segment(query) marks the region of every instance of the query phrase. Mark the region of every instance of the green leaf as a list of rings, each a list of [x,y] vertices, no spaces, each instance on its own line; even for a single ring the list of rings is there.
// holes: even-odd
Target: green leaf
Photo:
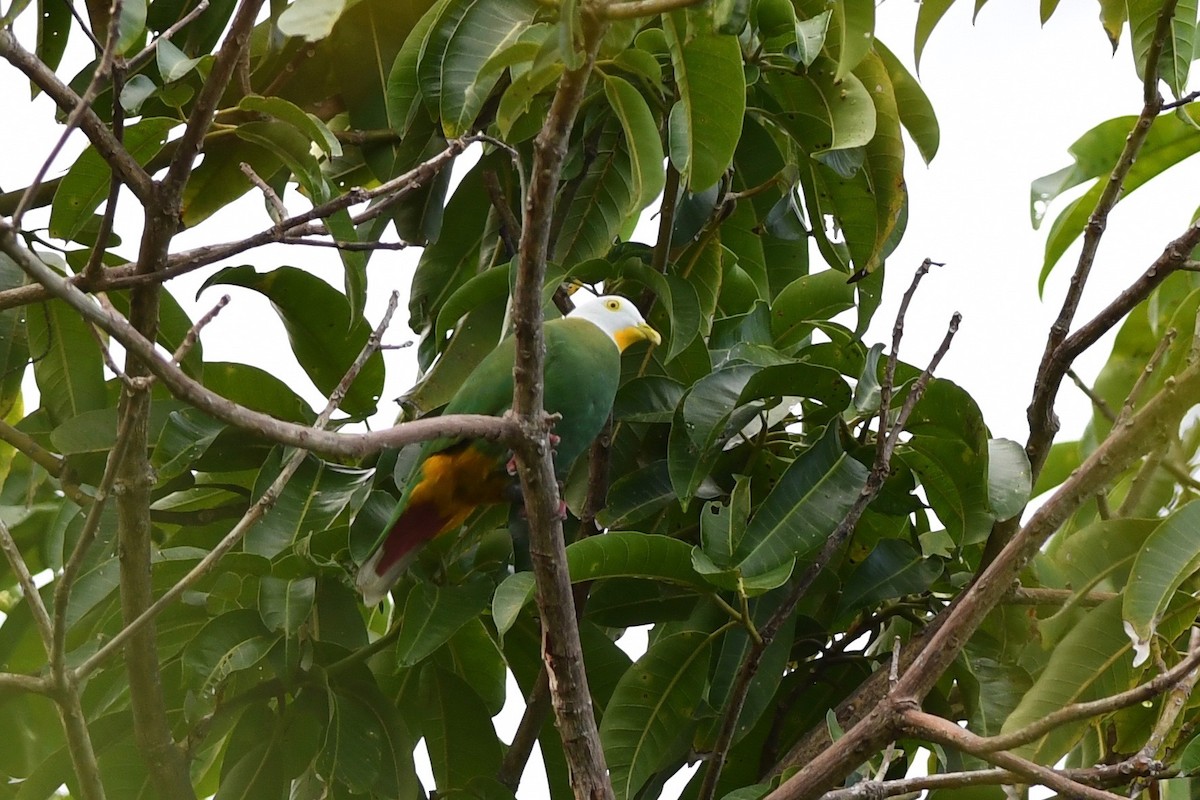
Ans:
[[[750,480],[745,476],[738,476],[733,490],[727,503],[710,502],[705,504],[700,521],[701,545],[704,552],[715,564],[722,566],[731,566],[743,534],[746,529],[751,510],[750,489]]]
[[[281,797],[287,792],[291,776],[287,775],[285,754],[286,749],[279,741],[267,740],[254,745],[249,750],[229,753],[225,758],[233,765],[223,776],[214,800],[262,800]]]
[[[246,551],[272,559],[283,552],[303,536],[328,529],[335,519],[354,503],[355,499],[367,494],[373,473],[371,469],[359,469],[332,464],[310,455],[304,460],[271,508],[246,535],[243,545]],[[277,449],[257,475],[253,491],[255,497],[261,497],[280,472],[280,453]]]
[[[800,75],[773,72],[763,75],[762,83],[771,99],[778,105],[778,111],[770,116],[810,155],[818,156],[831,151],[848,150],[867,145],[875,135],[876,111],[869,92],[860,80],[852,74],[839,81],[835,81],[836,64],[827,58],[821,56],[807,73]]]
[[[419,690],[421,700],[422,726],[431,765],[439,795],[449,795],[456,789],[464,789],[473,778],[493,777],[501,766],[502,746],[495,733],[488,710],[477,694],[462,679],[428,663],[421,669]]]
[[[652,774],[666,765],[667,758],[673,754],[680,732],[694,725],[694,715],[701,702],[707,674],[711,637],[699,631],[689,631],[657,640],[639,660],[625,672],[610,699],[600,726],[600,735],[616,797],[620,800],[635,797]]]
[[[118,20],[118,38],[115,52],[123,53],[130,49],[133,45],[142,41],[145,33],[147,13],[147,0],[130,0],[121,4]]]
[[[51,208],[50,233],[55,238],[74,240],[91,220],[92,215],[109,194],[111,173],[108,162],[90,145],[79,157],[64,176],[55,193]],[[125,128],[123,142],[126,149],[143,166],[161,150],[169,131],[178,124],[177,120],[165,118],[146,118]]]
[[[955,0],[929,0],[920,4],[915,32],[914,47],[914,59],[918,71],[923,52],[930,36],[939,22],[952,5]]]
[[[312,424],[316,417],[310,406],[281,380],[271,373],[254,366],[230,362],[208,362],[205,366],[203,380],[205,387],[224,397],[254,410],[269,414],[281,419],[307,425]]]
[[[795,39],[799,61],[807,68],[811,66],[821,53],[823,49],[833,10],[827,10],[811,18],[795,21]]]
[[[248,163],[259,176],[274,176],[283,163],[279,155],[239,136],[219,138],[205,144],[204,159],[194,171],[184,188],[182,200],[182,222],[187,227],[194,227],[251,189],[253,185],[239,167],[242,162]]]
[[[940,143],[940,129],[932,103],[914,77],[891,51],[882,42],[875,40],[874,49],[881,59],[889,75],[895,95],[901,123],[911,136],[926,164],[930,163],[936,154]]]
[[[828,320],[854,305],[854,286],[847,282],[845,273],[835,270],[827,270],[799,278],[780,292],[771,307],[771,324],[776,346],[782,350],[795,347],[803,342],[815,328],[814,322]]]
[[[151,456],[151,462],[159,482],[166,482],[187,471],[193,462],[200,458],[226,428],[225,424],[214,419],[196,409],[188,408],[170,414],[160,433]]]
[[[464,4],[452,1],[439,19],[439,27],[432,29],[418,68],[424,91],[435,75],[439,87],[433,92],[426,91],[427,97],[438,97],[440,111],[438,115],[446,138],[455,138],[469,132],[500,77],[503,68],[488,64],[493,57],[508,47],[531,24],[539,6],[532,0],[469,0]],[[464,5],[461,18],[456,12],[460,5]]]
[[[840,36],[836,80],[841,81],[855,69],[871,49],[874,42],[875,6],[873,0],[841,0],[833,5],[834,15]]]
[[[1046,667],[1037,677],[1033,686],[1005,722],[1002,732],[1007,733],[1022,728],[1056,710],[1074,703],[1103,698],[1131,688],[1138,681],[1139,671],[1134,670],[1130,656],[1132,644],[1122,632],[1121,608],[1122,600],[1118,596],[1087,612],[1052,650]],[[1018,749],[1019,753],[1040,763],[1054,763],[1071,748],[1083,733],[1096,720],[1088,719],[1069,723],[1054,729],[1038,740]],[[1171,638],[1186,628],[1194,619],[1196,609],[1194,601],[1183,604],[1164,618],[1164,626],[1173,629]]]
[[[881,401],[881,388],[879,380],[879,358],[885,346],[881,343],[877,343],[871,347],[866,356],[864,368],[856,385],[854,393],[854,407],[861,414],[873,414],[878,412]]]
[[[54,300],[28,308],[27,319],[30,355],[33,360],[33,371],[43,407],[51,423],[57,425],[86,412],[104,408],[108,403],[104,382],[103,363],[98,346],[86,323],[62,301]]]
[[[157,43],[155,53],[158,70],[164,82],[169,83],[179,80],[192,71],[201,60],[200,58],[190,58],[169,40],[163,39]]]
[[[360,318],[350,325],[349,304],[346,297],[315,276],[294,267],[280,267],[260,275],[250,264],[222,269],[205,281],[200,291],[214,285],[233,285],[253,289],[268,297],[284,324],[294,355],[318,389],[327,395],[333,391],[366,344],[371,331],[366,321]],[[368,360],[346,394],[342,409],[356,418],[374,413],[383,386],[384,364],[382,356],[377,351]]]
[[[717,184],[731,163],[740,137],[745,108],[746,89],[740,48],[737,37],[702,33],[689,41],[677,28],[673,17],[663,15],[663,27],[670,49],[676,84],[680,99],[670,118],[671,157],[675,166],[686,179],[686,186],[695,192]]]
[[[263,622],[270,631],[284,633],[289,636],[295,636],[313,610],[316,586],[316,578],[311,576],[297,579],[287,579],[264,576],[259,580],[258,609]]]
[[[410,421],[446,404],[482,359],[496,347],[502,333],[507,297],[500,297],[468,314],[458,325],[438,360],[420,382],[398,399],[404,419]]]
[[[330,697],[332,709],[330,724],[326,729],[326,738],[317,760],[318,767],[331,783],[338,782],[355,794],[367,793],[379,776],[381,763],[381,743],[384,733],[378,712],[356,697],[335,690]]]
[[[252,609],[238,609],[210,619],[186,646],[183,653],[183,667],[190,686],[205,690],[212,690],[232,673],[253,667],[264,659],[278,638],[265,628],[258,612]]]
[[[1059,193],[1093,178],[1097,180],[1086,192],[1067,206],[1056,218],[1047,237],[1043,264],[1039,279],[1039,293],[1051,271],[1071,244],[1082,234],[1107,182],[1106,177],[1114,166],[1133,123],[1133,117],[1110,120],[1094,128],[1078,140],[1069,150],[1075,158],[1075,165],[1034,181],[1031,191],[1035,224],[1045,212],[1046,205]],[[1184,122],[1174,115],[1160,115],[1154,122],[1123,186],[1122,199],[1161,173],[1200,150],[1200,139],[1193,125]],[[1194,121],[1200,122],[1200,109],[1185,107],[1184,112]]]
[[[1150,641],[1155,635],[1162,617],[1177,589],[1200,568],[1200,502],[1191,502],[1184,505],[1167,517],[1150,535],[1137,556],[1124,595],[1122,612],[1124,629],[1133,643],[1135,654],[1133,666],[1140,666],[1149,656]]]
[[[673,379],[663,376],[641,376],[627,382],[619,389],[614,403],[613,412],[614,419],[632,422],[671,422],[675,409],[683,397],[685,390],[684,386]]]
[[[989,508],[998,521],[1008,520],[1020,513],[1030,498],[1032,477],[1032,471],[1024,448],[1016,442],[1007,439],[993,438],[988,440],[988,488]]]
[[[630,218],[636,213],[635,206],[638,200],[635,190],[631,151],[622,136],[622,127],[612,119],[606,126],[596,145],[595,155],[591,160],[567,211],[554,247],[554,260],[563,264],[574,264],[605,255]]]
[[[1181,98],[1187,93],[1190,64],[1197,54],[1197,0],[1182,0],[1175,4],[1169,25],[1169,31],[1163,43],[1156,67],[1159,79],[1167,84],[1175,98]],[[1147,58],[1163,7],[1162,3],[1155,0],[1127,0],[1126,4],[1132,40],[1132,46],[1138,78],[1144,80],[1148,69]]]
[[[30,310],[26,308],[0,309],[0,419],[6,418],[16,405],[21,396],[21,385],[29,360],[29,337],[26,320]],[[0,291],[15,288],[25,284],[25,273],[6,255],[0,254]],[[38,309],[32,313],[41,313]],[[4,479],[0,475],[0,484]]]
[[[449,0],[438,0],[429,7],[409,33],[394,60],[386,82],[385,99],[389,126],[402,135],[407,135],[420,106],[420,88],[417,76],[418,60],[432,27]]]
[[[257,95],[248,95],[241,98],[238,103],[238,108],[271,116],[290,125],[319,147],[330,157],[338,157],[342,155],[341,145],[331,130],[317,117],[304,111],[293,103],[278,97],[265,97]]]
[[[307,41],[314,42],[326,38],[331,32],[346,6],[346,0],[294,0],[275,21],[280,32],[287,36],[302,37]]]
[[[605,92],[609,102],[621,122],[626,144],[629,148],[634,182],[634,211],[639,211],[652,203],[663,191],[665,176],[663,167],[664,157],[657,124],[644,97],[633,85],[621,78],[613,76],[604,76]]]
[[[661,459],[615,479],[609,489],[605,506],[596,517],[596,521],[605,528],[633,528],[635,523],[670,506],[676,499],[670,477],[667,459]]]
[[[883,601],[926,592],[942,574],[942,564],[936,559],[927,559],[905,542],[897,539],[884,539],[878,543],[867,558],[855,568],[845,582],[846,588],[841,597],[837,613],[839,617],[873,607]]]
[[[1135,559],[1143,548],[1148,537],[1162,522],[1157,519],[1114,518],[1107,520],[1100,520],[1072,533],[1063,543],[1052,550],[1053,559],[1071,588],[1078,593],[1099,585],[1114,588],[1120,588],[1127,585],[1127,578]]]
[[[39,0],[37,4],[37,40],[35,55],[52,71],[57,70],[67,45],[72,24],[72,18],[69,7],[64,4],[48,0]],[[34,97],[41,91],[38,87],[32,85],[32,93]]]
[[[610,531],[602,535],[592,536],[569,545],[566,550],[571,581],[575,583],[618,577],[632,577],[664,582],[708,592],[712,587],[692,568],[691,547],[688,543],[665,536],[628,531]],[[505,579],[497,589],[493,601],[493,614],[498,629],[503,634],[512,626],[520,609],[533,598],[534,586],[531,573],[517,573]]]
[[[832,424],[819,442],[798,457],[780,478],[775,487],[761,503],[747,528],[737,554],[740,559],[736,567],[743,575],[753,577],[779,568],[793,559],[805,557],[831,534],[854,502],[866,481],[867,471],[863,465],[847,456],[840,444],[838,425]]]
[[[143,103],[157,92],[158,87],[148,76],[139,74],[132,77],[122,88],[119,98],[122,109],[128,114],[138,114]]]
[[[535,578],[532,572],[519,572],[509,576],[496,587],[492,602],[492,617],[497,630],[501,637],[511,629],[525,605],[533,598],[535,587]]]
[[[397,604],[398,617],[403,621],[396,647],[397,663],[403,668],[418,664],[443,645],[467,622],[478,617],[493,596],[492,584],[483,580],[463,585],[443,587],[424,583],[418,584],[407,593],[402,608]]]

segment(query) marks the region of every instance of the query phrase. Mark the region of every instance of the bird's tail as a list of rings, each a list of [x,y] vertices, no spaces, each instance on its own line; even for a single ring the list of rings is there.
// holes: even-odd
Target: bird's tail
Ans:
[[[440,514],[434,503],[410,504],[394,523],[383,542],[371,556],[360,566],[356,576],[356,587],[363,597],[364,604],[370,607],[379,603],[415,559],[422,545],[448,528],[454,520],[449,520]]]

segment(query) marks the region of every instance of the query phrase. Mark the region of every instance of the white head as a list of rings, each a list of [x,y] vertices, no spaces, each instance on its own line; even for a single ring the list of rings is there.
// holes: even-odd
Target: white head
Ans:
[[[583,302],[567,315],[570,318],[579,318],[588,320],[608,334],[622,351],[637,341],[647,340],[656,345],[661,344],[661,335],[648,325],[634,304],[626,298],[616,295],[607,295]]]

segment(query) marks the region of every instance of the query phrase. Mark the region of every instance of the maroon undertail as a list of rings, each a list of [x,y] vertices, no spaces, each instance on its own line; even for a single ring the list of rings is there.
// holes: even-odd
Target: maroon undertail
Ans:
[[[392,527],[382,547],[382,554],[375,566],[375,573],[382,576],[395,564],[441,532],[447,523],[447,519],[441,515],[432,503],[423,503],[416,505],[410,505]]]

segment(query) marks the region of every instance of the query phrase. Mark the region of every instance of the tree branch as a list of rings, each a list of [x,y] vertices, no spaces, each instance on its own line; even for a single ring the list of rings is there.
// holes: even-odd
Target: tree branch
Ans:
[[[81,314],[84,319],[97,325],[145,362],[153,373],[176,397],[229,424],[277,443],[328,455],[361,458],[384,449],[445,436],[455,438],[480,438],[511,443],[521,436],[521,429],[514,420],[480,415],[455,415],[410,421],[382,431],[364,433],[338,433],[279,420],[237,404],[213,392],[189,377],[175,364],[159,354],[156,347],[122,317],[102,308],[69,281],[61,277],[18,243],[11,227],[0,219],[0,249],[14,259],[24,271]]]
[[[85,107],[79,117],[79,126],[96,150],[111,168],[143,203],[149,202],[154,195],[154,185],[149,175],[128,152],[90,107]],[[69,114],[80,105],[82,99],[34,55],[23,48],[10,30],[0,30],[0,57],[8,61],[48,95],[64,112]]]
[[[518,253],[518,272],[513,297],[515,349],[513,414],[525,435],[514,446],[529,523],[531,556],[542,623],[542,650],[559,731],[570,771],[572,787],[577,798],[613,798],[588,689],[570,580],[567,569],[558,494],[544,416],[543,383],[544,351],[541,298],[555,198],[571,130],[582,101],[605,27],[595,6],[585,2],[581,9],[584,36],[581,66],[563,73],[544,125],[534,142],[534,159]]]
[[[1074,358],[1073,351],[1062,347],[1067,338],[1106,227],[1109,214],[1120,198],[1127,177],[1154,121],[1162,110],[1162,99],[1157,90],[1158,76],[1158,55],[1168,34],[1177,0],[1166,0],[1147,54],[1146,71],[1143,90],[1143,108],[1108,179],[1107,183],[1090,217],[1084,235],[1082,250],[1059,314],[1051,328],[1035,382],[1033,397],[1027,413],[1031,431],[1026,446],[1034,479],[1038,477],[1058,428],[1058,422],[1053,407],[1061,381]],[[988,555],[999,548],[992,546]]]
[[[250,236],[229,243],[205,246],[166,257],[161,268],[149,274],[139,273],[136,264],[117,266],[104,271],[102,279],[97,280],[85,275],[67,279],[67,283],[85,292],[121,289],[149,283],[159,283],[258,247],[292,238],[329,234],[324,224],[316,221],[348,207],[376,199],[382,199],[353,217],[351,222],[356,225],[375,218],[386,211],[388,205],[422,186],[474,142],[484,140],[484,136],[472,135],[449,142],[444,150],[406,173],[370,190],[355,189]],[[34,303],[56,296],[47,285],[38,282],[0,292],[0,310]]]
[[[279,475],[259,499],[245,513],[229,533],[191,570],[173,586],[80,665],[75,671],[76,680],[83,680],[109,658],[123,643],[153,621],[159,614],[214,568],[222,557],[229,552],[274,504],[290,479],[307,455],[307,451],[302,448],[293,453],[284,464]],[[398,303],[398,297],[394,292],[384,317],[379,326],[374,330],[367,343],[330,397],[329,402],[316,421],[315,430],[325,426],[340,403],[349,387],[368,359],[377,349]]]
[[[651,16],[700,5],[706,0],[627,0],[623,2],[610,2],[602,6],[602,17],[607,20],[620,20]]]
[[[1023,776],[1030,782],[1048,787],[1069,797],[1085,800],[1125,800],[1118,795],[1077,782],[1052,769],[1039,765],[1006,751],[989,751],[980,747],[981,738],[967,730],[949,721],[913,708],[903,712],[899,725],[907,734],[930,740],[977,756],[989,762]]]
[[[1200,364],[1192,364],[1151,398],[1127,425],[1114,431],[1032,516],[970,587],[951,604],[905,671],[891,698],[876,703],[836,742],[817,753],[771,796],[772,800],[818,797],[852,768],[847,765],[859,763],[889,737],[894,721],[893,712],[897,701],[911,702],[923,697],[951,664],[988,612],[1003,599],[1022,568],[1044,542],[1084,502],[1146,452],[1172,436],[1183,414],[1193,406],[1200,389]],[[783,763],[792,763],[800,750],[799,744]]]
[[[894,326],[892,346],[881,387],[881,397],[875,458],[866,482],[852,506],[826,541],[818,555],[793,584],[789,594],[759,631],[739,669],[722,715],[722,724],[712,751],[698,795],[699,800],[713,800],[746,698],[765,651],[820,573],[841,549],[854,530],[863,513],[882,488],[890,472],[890,462],[900,434],[938,365],[948,350],[959,324],[960,316],[957,312],[952,316],[946,335],[926,368],[914,384],[894,420],[890,420],[890,407],[894,389],[895,371],[908,307],[922,279],[936,263],[926,258],[915,272],[912,282],[902,298]]]

